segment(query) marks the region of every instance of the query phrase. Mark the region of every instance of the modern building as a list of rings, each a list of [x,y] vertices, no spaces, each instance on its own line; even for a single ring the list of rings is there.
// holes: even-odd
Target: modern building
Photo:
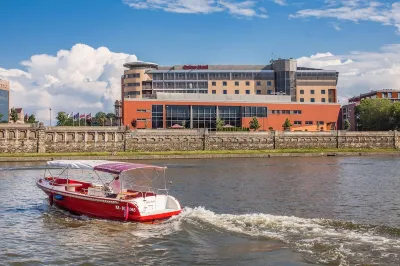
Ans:
[[[356,111],[355,113],[356,106],[360,103],[356,102],[352,102],[354,103],[349,103],[341,106],[338,122],[338,128],[341,130],[345,130],[356,131],[357,129],[357,124]],[[350,128],[346,129],[345,126],[345,122],[347,119],[350,124]]]
[[[10,94],[10,86],[9,81],[0,79],[0,114],[2,114],[3,115],[1,120],[3,121],[7,121],[9,120],[9,116]]]
[[[137,129],[182,128],[207,128],[210,130],[215,130],[217,126],[217,120],[221,118],[225,127],[244,127],[248,128],[251,120],[256,116],[260,126],[260,130],[283,130],[282,126],[287,117],[293,125],[291,130],[298,131],[324,131],[336,129],[336,124],[340,107],[340,104],[318,103],[303,103],[290,101],[290,96],[274,95],[214,95],[200,94],[158,93],[156,99],[144,98],[145,99],[129,98],[125,98],[123,104],[123,123]]]
[[[361,94],[357,96],[353,97],[348,100],[349,103],[360,103],[362,99],[366,99],[373,98],[371,99],[377,98],[388,99],[392,101],[400,101],[400,90],[388,89],[382,89],[380,90],[373,90],[367,93]]]
[[[135,62],[123,64],[127,69],[121,79],[123,98],[150,98],[160,92],[171,93],[198,93],[219,95],[223,94],[250,95],[289,95],[292,102],[310,102],[337,103],[337,95],[336,88],[338,80],[338,72],[334,70],[327,70],[299,67],[295,59],[278,59],[267,65],[189,65],[159,66],[155,63]]]
[[[260,130],[282,130],[282,126],[287,117],[293,124],[292,130],[300,130],[315,131],[336,129],[340,106],[337,102],[336,86],[338,79],[338,72],[331,70],[327,70],[298,67],[295,59],[283,60],[279,59],[268,65],[195,65],[159,66],[153,63],[139,62],[127,63],[123,65],[127,68],[121,78],[122,106],[122,124],[137,128],[207,128],[211,130],[216,130],[216,122],[219,118],[224,121],[224,127],[249,127],[250,120],[256,116],[261,126]],[[116,109],[121,107],[118,102]]]

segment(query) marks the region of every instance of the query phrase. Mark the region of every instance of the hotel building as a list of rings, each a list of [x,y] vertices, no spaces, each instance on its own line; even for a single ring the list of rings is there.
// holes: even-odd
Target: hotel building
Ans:
[[[10,89],[9,81],[3,80],[0,79],[0,114],[2,114],[3,115],[1,120],[3,121],[7,121],[8,123],[9,117],[9,104],[10,100],[9,93],[9,87]]]
[[[283,123],[287,117],[292,121],[294,130],[329,130],[335,128],[340,107],[337,103],[336,87],[338,79],[338,72],[331,70],[327,70],[298,67],[296,60],[291,59],[285,60],[279,59],[268,65],[191,65],[159,66],[153,63],[139,62],[128,63],[124,64],[127,69],[121,79],[122,101],[122,123],[137,128],[169,128],[175,126],[190,128],[204,128],[215,129],[217,119],[221,118],[228,127],[248,127],[250,121],[255,115],[258,119],[262,129],[267,130],[271,128],[281,131]]]

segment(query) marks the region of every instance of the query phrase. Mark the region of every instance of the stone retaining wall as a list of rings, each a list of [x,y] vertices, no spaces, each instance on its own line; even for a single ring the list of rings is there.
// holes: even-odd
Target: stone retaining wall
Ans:
[[[8,125],[4,126],[0,125],[0,153],[59,153],[82,152],[106,152],[137,151],[185,151],[208,150],[262,150],[285,149],[320,148],[400,148],[400,138],[397,131],[383,132],[350,132],[342,131],[320,132],[210,132],[202,130],[140,130],[132,131],[124,127],[62,127],[24,126],[12,127]]]

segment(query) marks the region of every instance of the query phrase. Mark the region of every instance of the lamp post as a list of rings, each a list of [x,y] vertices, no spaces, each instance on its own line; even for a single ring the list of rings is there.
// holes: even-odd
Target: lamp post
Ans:
[[[50,128],[51,126],[51,108],[49,108],[49,114],[50,118],[49,123],[50,121]]]

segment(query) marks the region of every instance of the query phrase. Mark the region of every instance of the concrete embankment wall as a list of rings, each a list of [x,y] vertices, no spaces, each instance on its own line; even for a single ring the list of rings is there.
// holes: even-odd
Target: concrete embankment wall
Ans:
[[[185,151],[208,150],[262,150],[285,149],[318,148],[373,148],[387,149],[400,147],[400,138],[397,131],[383,132],[351,132],[341,131],[319,132],[212,132],[192,130],[143,130],[131,131],[124,127],[58,127],[28,126],[24,125],[14,126],[6,124],[0,126],[0,153],[57,153],[80,152],[109,152],[134,151]]]

